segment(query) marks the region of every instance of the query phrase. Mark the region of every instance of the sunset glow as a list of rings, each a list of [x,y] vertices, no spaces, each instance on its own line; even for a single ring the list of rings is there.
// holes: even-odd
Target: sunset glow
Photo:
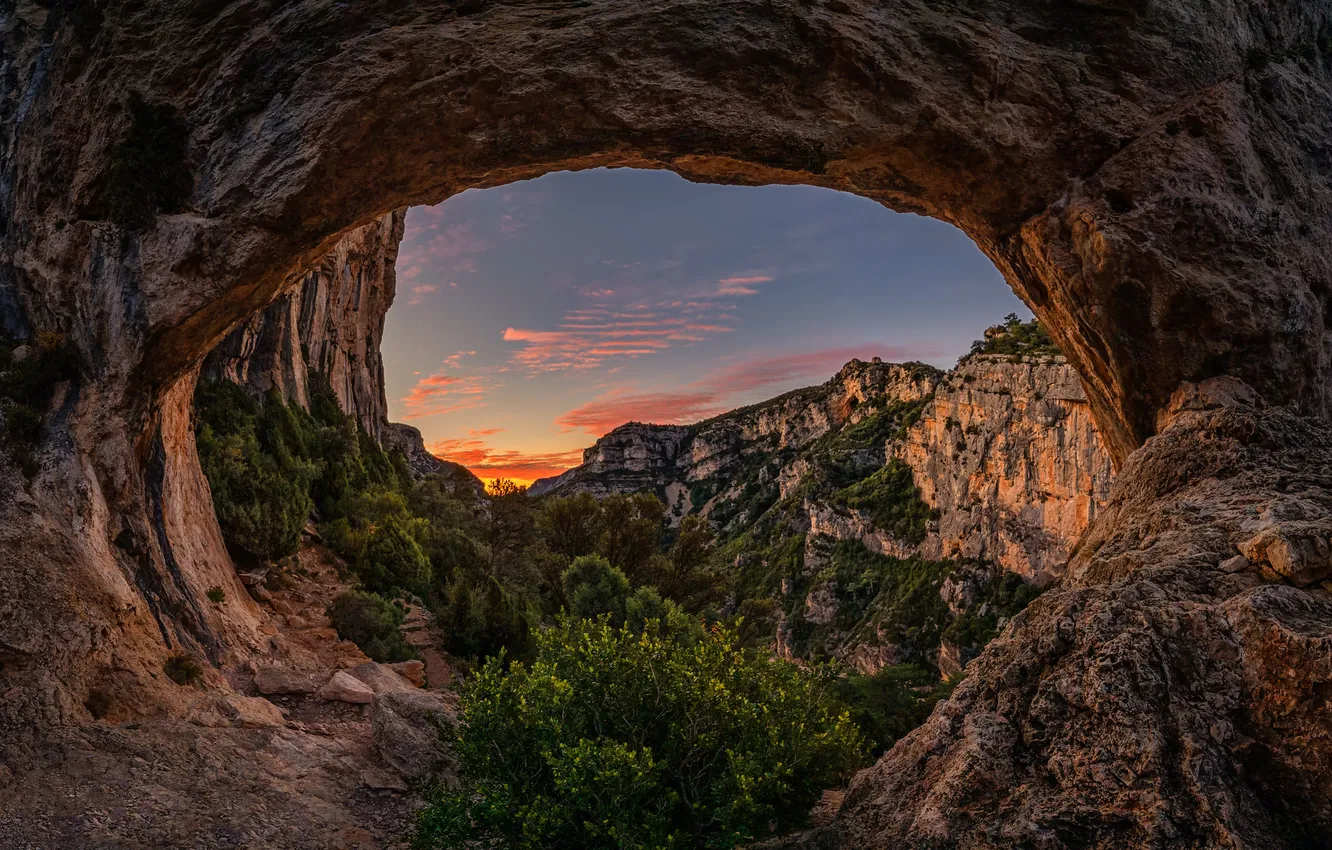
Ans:
[[[398,264],[398,294],[388,319],[383,347],[391,417],[421,428],[429,451],[467,466],[483,479],[508,478],[527,484],[580,463],[583,447],[628,420],[682,425],[828,378],[852,357],[918,360],[949,366],[983,327],[1009,312],[1026,313],[988,260],[958,231],[937,221],[893,213],[861,198],[809,187],[741,188],[691,184],[669,173],[599,170],[557,174],[492,190],[468,191],[434,208],[412,208]]]

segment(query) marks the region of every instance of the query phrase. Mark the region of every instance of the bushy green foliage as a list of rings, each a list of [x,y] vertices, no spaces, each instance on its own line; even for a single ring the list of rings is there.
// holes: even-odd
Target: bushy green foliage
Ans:
[[[868,511],[876,527],[912,545],[917,545],[925,539],[933,512],[921,498],[919,489],[915,486],[912,469],[902,461],[893,459],[869,477],[835,493],[832,498],[833,503],[850,508]]]
[[[15,341],[0,338],[0,445],[29,477],[38,472],[34,450],[40,439],[43,416],[57,384],[78,377],[78,362],[76,354],[68,345],[63,335],[55,333],[42,333],[26,344],[27,356],[17,360],[13,352],[20,347]]]
[[[260,403],[235,384],[227,382],[201,383],[195,395],[196,435],[201,465],[208,480],[224,539],[233,553],[250,559],[271,560],[292,553],[314,505],[308,492],[318,470],[291,419],[287,405],[274,393]]]
[[[651,559],[661,551],[662,529],[666,514],[666,507],[655,495],[647,493],[613,495],[601,500],[601,533],[596,551],[632,580],[644,578]]]
[[[625,604],[630,594],[630,582],[621,570],[611,565],[605,558],[598,555],[586,555],[576,559],[562,577],[565,595],[570,613],[577,618],[594,618],[601,615],[609,615],[614,623],[623,624],[625,616]]]
[[[381,523],[368,530],[355,565],[362,584],[370,591],[392,595],[411,594],[425,595],[429,590],[431,582],[431,566],[417,541],[417,535],[422,533],[423,520],[397,515],[390,515]]]
[[[183,686],[194,684],[203,677],[203,669],[199,661],[189,654],[179,653],[169,657],[164,664],[164,672],[168,678],[177,684]]]
[[[935,671],[916,664],[901,664],[884,668],[872,676],[852,674],[836,682],[833,692],[850,710],[850,715],[871,747],[872,755],[876,757],[927,719],[935,704],[950,694],[953,686],[940,682]]]
[[[982,590],[976,602],[953,620],[943,634],[942,639],[963,649],[965,654],[971,654],[967,650],[979,650],[997,635],[1000,618],[1009,619],[1019,612],[1042,592],[1041,588],[1023,581],[1021,577],[1013,573],[997,571]]]
[[[222,604],[225,600],[225,590],[220,586],[211,586],[206,592],[207,598],[215,604]]]
[[[861,743],[855,727],[830,696],[826,677],[742,648],[733,633],[719,629],[682,638],[671,632],[636,632],[599,620],[565,620],[538,636],[536,657],[530,666],[492,658],[463,689],[458,749],[464,786],[456,792],[442,789],[419,818],[417,848],[491,847],[516,849],[729,848],[800,825],[821,790],[844,779],[860,763]]]
[[[193,190],[193,180],[187,162],[188,129],[178,110],[173,105],[148,103],[138,93],[131,93],[127,104],[131,123],[123,139],[112,152],[105,188],[110,219],[127,230],[140,230],[151,224],[158,213],[172,213],[182,211]]]
[[[596,498],[586,492],[566,497],[553,497],[545,501],[538,519],[538,528],[548,547],[552,552],[571,560],[595,552],[601,539],[604,525],[602,506]]]
[[[405,642],[399,629],[405,618],[405,610],[375,593],[352,590],[340,594],[325,612],[342,639],[353,641],[368,656],[381,664],[409,660],[416,655]]]
[[[1016,356],[1049,356],[1060,355],[1061,351],[1038,320],[1034,319],[1029,322],[1022,322],[1016,314],[1008,314],[1002,323],[988,328],[983,339],[972,342],[970,354],[994,354]]]

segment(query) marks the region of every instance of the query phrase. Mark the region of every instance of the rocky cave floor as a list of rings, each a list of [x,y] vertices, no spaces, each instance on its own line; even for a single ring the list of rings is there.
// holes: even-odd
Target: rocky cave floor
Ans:
[[[277,590],[257,592],[271,612],[270,659],[227,674],[236,696],[203,691],[185,719],[159,718],[117,723],[101,722],[55,730],[28,748],[22,764],[0,765],[0,849],[7,850],[86,848],[315,848],[322,850],[390,850],[407,847],[415,810],[421,805],[416,774],[411,731],[396,741],[379,741],[373,717],[385,691],[413,691],[415,684],[365,657],[353,644],[339,640],[323,613],[330,600],[345,589],[332,554],[307,540]],[[430,623],[414,611],[406,625],[408,641],[420,647],[428,669],[428,698],[451,708],[450,672],[442,654],[427,645],[434,642]],[[350,672],[376,692],[375,706],[325,698],[306,691],[340,670]]]

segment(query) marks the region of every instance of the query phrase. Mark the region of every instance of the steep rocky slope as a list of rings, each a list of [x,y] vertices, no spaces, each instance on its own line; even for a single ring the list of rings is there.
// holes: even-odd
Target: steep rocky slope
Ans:
[[[726,537],[738,536],[776,503],[797,500],[804,516],[800,531],[837,540],[857,540],[881,555],[982,559],[1030,579],[1044,580],[1063,565],[1070,549],[1107,498],[1113,472],[1075,373],[1060,357],[1016,357],[975,354],[946,374],[925,366],[851,361],[829,382],[689,426],[660,426],[632,423],[616,429],[585,451],[583,464],[557,477],[533,483],[532,495],[653,491],[665,500],[675,520],[694,511],[710,517]],[[830,462],[844,467],[833,473],[840,490],[869,478],[896,459],[907,467],[920,496],[933,512],[921,539],[908,539],[876,524],[871,510],[854,508],[813,484],[829,477]]]
[[[1327,703],[1332,676],[1332,567],[1327,542],[1332,532],[1332,443],[1325,425],[1267,405],[1250,388],[1234,380],[1182,387],[1156,436],[1121,469],[1109,502],[1075,552],[1063,583],[1028,606],[970,667],[966,680],[927,722],[856,778],[833,825],[782,847],[892,849],[896,848],[1149,847],[1255,847],[1297,850],[1326,847],[1332,816],[1325,791],[1332,779],[1332,716]]]
[[[689,426],[624,425],[586,449],[584,465],[533,485],[534,495],[650,491],[665,499],[674,522],[693,512],[708,518],[720,534],[736,604],[758,634],[768,634],[779,654],[793,658],[834,659],[868,674],[907,661],[935,666],[944,677],[956,676],[994,633],[1037,592],[1022,583],[1043,586],[1061,571],[1073,546],[1108,497],[1113,471],[1074,373],[1061,357],[1038,352],[1019,355],[973,354],[947,374],[920,364],[851,361],[828,382]]]
[[[277,300],[231,332],[204,361],[202,379],[228,379],[262,393],[274,387],[288,400],[308,407],[307,389],[310,370],[325,375],[345,412],[353,415],[368,433],[380,440],[387,417],[382,358],[380,350],[386,314],[393,303],[396,287],[396,261],[405,223],[405,208],[385,215],[345,235],[323,259]]]

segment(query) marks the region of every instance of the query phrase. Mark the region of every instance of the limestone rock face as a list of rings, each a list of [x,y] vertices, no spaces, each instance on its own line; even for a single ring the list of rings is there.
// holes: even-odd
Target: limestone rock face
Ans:
[[[406,209],[389,213],[346,234],[322,260],[277,300],[232,331],[209,355],[203,365],[203,378],[231,380],[262,393],[274,387],[289,401],[308,408],[307,383],[309,371],[320,371],[328,380],[344,411],[355,417],[367,432],[379,440],[388,417],[380,350],[386,313],[392,304],[396,288],[395,264],[405,225]]]
[[[1313,847],[1325,842],[1332,815],[1326,790],[1332,777],[1332,719],[1322,695],[1332,684],[1332,602],[1325,588],[1301,589],[1255,566],[1235,565],[1236,548],[1276,522],[1300,523],[1301,539],[1332,537],[1332,441],[1325,426],[1282,409],[1235,403],[1176,420],[1132,457],[1121,472],[1108,505],[1079,546],[1063,584],[1031,603],[969,667],[965,681],[928,721],[855,779],[833,826],[783,846],[817,848],[1003,848],[1055,842],[1082,847]]]
[[[442,475],[454,481],[457,486],[469,487],[479,494],[484,493],[485,485],[478,477],[460,464],[438,458],[425,449],[421,432],[414,427],[403,423],[384,422],[381,426],[380,441],[386,448],[402,452],[412,470],[419,475]]]
[[[980,559],[1042,583],[1061,570],[1073,546],[1108,497],[1113,471],[1075,372],[1062,358],[974,355],[946,374],[918,366],[852,361],[829,382],[692,426],[656,426],[633,423],[616,429],[584,452],[584,465],[533,485],[533,494],[587,492],[597,495],[652,489],[662,495],[677,517],[695,510],[717,519],[728,514],[718,506],[769,486],[781,500],[798,491],[813,467],[802,451],[842,435],[848,440],[878,405],[917,403],[920,418],[898,433],[856,451],[867,471],[896,458],[907,465],[925,503],[938,512],[923,542],[907,542],[875,526],[869,514],[805,496],[803,529],[812,537],[859,541],[872,551],[897,557]]]
[[[889,454],[910,465],[925,502],[940,512],[936,527],[918,552],[926,557],[980,558],[1027,577],[1043,581],[1062,570],[1071,548],[1108,498],[1114,469],[1094,424],[1089,404],[1074,371],[1060,358],[1029,358],[1019,363],[998,355],[979,355],[968,358],[938,385],[931,402],[903,440],[889,444]]]

